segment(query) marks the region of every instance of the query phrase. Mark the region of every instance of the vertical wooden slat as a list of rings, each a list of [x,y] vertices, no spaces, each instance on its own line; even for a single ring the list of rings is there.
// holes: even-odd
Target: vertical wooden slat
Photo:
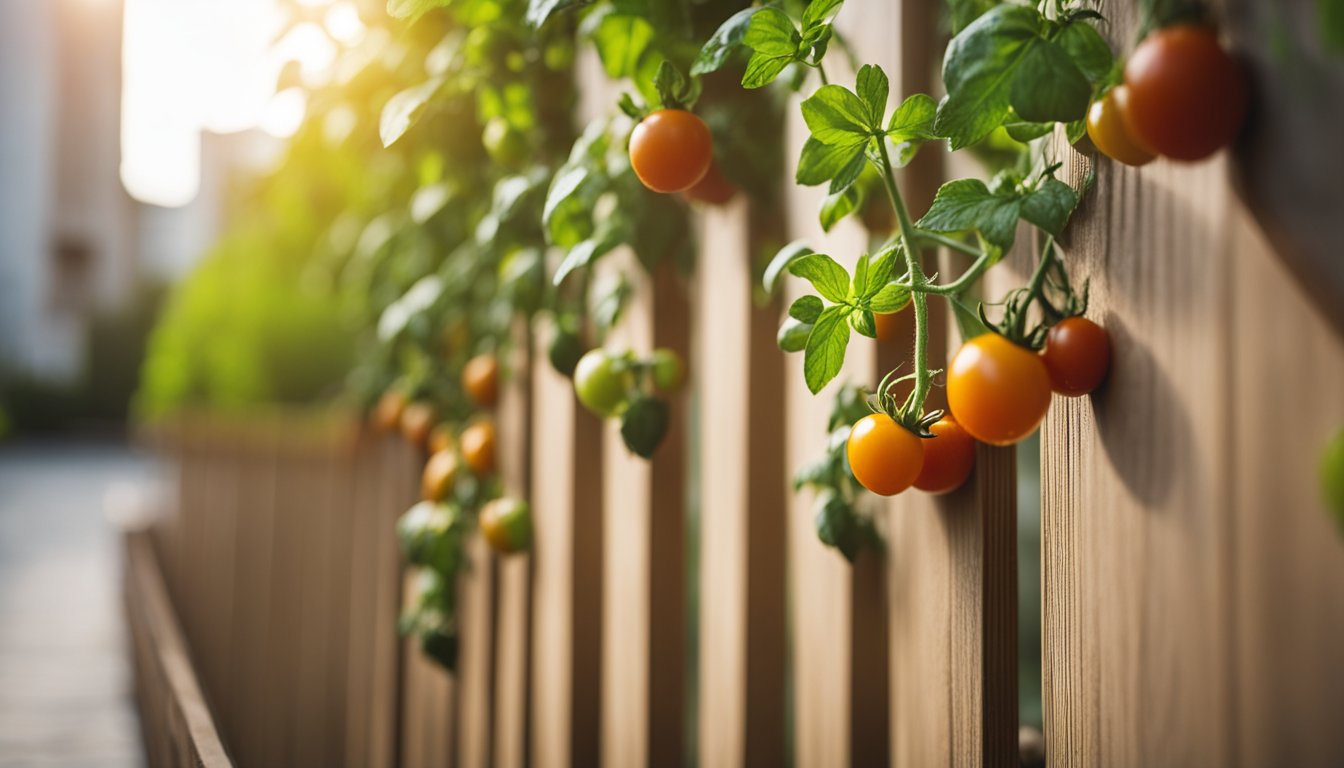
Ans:
[[[496,633],[494,734],[495,738],[494,764],[503,768],[522,768],[529,761],[531,673],[530,633],[532,592],[531,587],[532,559],[529,553],[518,553],[498,560],[498,604]],[[532,338],[525,321],[519,320],[513,332],[514,346],[508,362],[509,377],[504,384],[499,406],[499,467],[505,494],[526,500],[530,498],[530,439],[533,434],[529,378],[532,374]]]
[[[334,766],[334,760],[325,752],[330,737],[325,733],[326,702],[331,693],[326,664],[331,645],[328,622],[331,601],[341,585],[328,579],[328,564],[331,557],[334,497],[330,471],[332,449],[328,446],[303,446],[296,458],[293,473],[304,498],[294,511],[300,524],[303,542],[294,554],[298,561],[298,571],[293,587],[300,596],[298,633],[289,641],[297,650],[294,726],[294,764],[298,766]]]
[[[266,445],[248,460],[240,502],[236,551],[240,563],[235,575],[237,602],[232,642],[239,655],[232,721],[238,724],[230,733],[239,762],[251,764],[265,759],[263,742],[269,716],[266,689],[268,682],[267,659],[271,651],[273,632],[271,615],[272,597],[269,585],[272,579],[272,554],[280,469],[278,453],[274,446]]]
[[[682,765],[685,748],[685,616],[686,404],[674,401],[668,433],[650,461],[631,454],[620,439],[618,422],[612,419],[606,426],[604,451],[605,567],[603,658],[602,760],[604,765]],[[603,267],[623,261],[626,274],[634,277],[634,294],[620,327],[614,331],[608,343],[646,353],[656,347],[668,347],[687,357],[689,322],[684,283],[671,264],[661,264],[653,276],[641,272],[629,252],[605,256]]]
[[[374,678],[373,671],[376,602],[377,594],[377,529],[382,511],[377,496],[380,486],[380,443],[366,436],[357,443],[353,471],[351,527],[348,535],[349,549],[350,606],[347,632],[349,639],[347,660],[348,696],[346,704],[346,760],[351,767],[375,763],[371,741],[374,720],[382,715],[370,709]]]
[[[778,383],[783,373],[783,358],[775,343],[778,301],[763,309],[754,306],[751,255],[759,245],[765,216],[754,227],[748,201],[742,195],[725,209],[706,209],[700,216],[701,253],[697,265],[695,358],[689,361],[698,402],[699,434],[698,455],[701,506],[700,561],[700,614],[699,765],[707,766],[778,765],[785,761],[786,650],[785,599],[785,476],[783,454],[783,395]]]
[[[531,716],[533,723],[532,762],[539,768],[560,768],[598,765],[599,701],[602,649],[601,610],[604,588],[602,577],[603,530],[602,501],[601,422],[578,405],[569,379],[540,362],[532,370],[533,424],[531,494],[536,539],[533,554],[534,580],[532,648],[533,692]],[[540,326],[534,358],[542,361],[552,328]]]
[[[388,438],[379,447],[380,474],[371,555],[375,564],[373,577],[376,588],[374,593],[371,685],[369,710],[372,717],[369,740],[370,766],[389,767],[403,764],[397,752],[400,745],[398,729],[401,722],[398,691],[402,674],[401,643],[396,627],[402,601],[402,562],[396,535],[396,520],[415,501],[421,464],[417,451],[400,439]]]

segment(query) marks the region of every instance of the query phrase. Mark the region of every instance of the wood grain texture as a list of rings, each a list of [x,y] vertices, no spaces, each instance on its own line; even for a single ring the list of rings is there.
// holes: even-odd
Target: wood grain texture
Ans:
[[[598,764],[602,644],[601,611],[604,587],[602,577],[603,539],[602,490],[602,462],[594,459],[602,454],[602,423],[577,404],[571,381],[544,363],[534,367],[531,379],[536,439],[532,440],[532,503],[535,534],[532,626],[533,632],[532,763],[539,768],[562,768]],[[543,321],[536,342],[534,358],[543,360],[551,327]]]
[[[783,372],[783,358],[774,341],[780,308],[778,301],[760,309],[754,305],[751,255],[774,224],[773,217],[753,216],[743,195],[728,206],[700,212],[700,251],[696,280],[695,358],[689,362],[697,398],[700,439],[696,447],[701,504],[700,548],[699,717],[699,766],[780,765],[785,759],[786,676],[785,529],[786,478],[783,455],[783,395],[777,384]]]

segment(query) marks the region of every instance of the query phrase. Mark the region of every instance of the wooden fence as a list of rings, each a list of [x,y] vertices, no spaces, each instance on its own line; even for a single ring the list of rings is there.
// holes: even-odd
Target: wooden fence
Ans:
[[[532,500],[537,536],[533,552],[501,561],[477,542],[461,585],[461,672],[452,678],[394,634],[405,575],[394,544],[394,519],[414,500],[420,457],[402,445],[327,429],[232,429],[196,419],[162,442],[181,470],[174,513],[154,531],[157,550],[199,675],[229,752],[240,766],[482,766],[1006,766],[1018,764],[1017,463],[1014,449],[980,448],[974,480],[948,498],[912,494],[872,505],[888,546],[851,566],[815,540],[810,496],[787,491],[789,474],[821,451],[829,399],[806,393],[798,357],[779,354],[773,340],[786,296],[763,308],[752,302],[752,254],[796,236],[850,262],[868,246],[866,232],[848,222],[825,236],[816,225],[817,190],[790,190],[781,223],[740,201],[700,214],[701,253],[693,282],[665,270],[642,279],[614,343],[681,350],[693,373],[668,440],[648,463],[627,454],[616,431],[576,405],[569,382],[549,369],[542,344],[525,333],[499,414],[504,483]],[[1306,301],[1233,192],[1227,159],[1189,167],[1160,161],[1138,170],[1107,163],[1062,243],[1076,278],[1092,278],[1092,312],[1114,337],[1113,377],[1094,397],[1055,400],[1041,442],[1045,738],[1050,765],[1344,765],[1344,589],[1344,547],[1315,500],[1315,453],[1344,421],[1344,341]],[[840,20],[862,60],[882,64],[902,92],[932,89],[939,57],[933,3],[850,0]],[[907,354],[906,344],[854,340],[845,377],[870,384]],[[913,208],[921,209],[948,172],[937,150],[926,152],[902,179]],[[1137,10],[1111,3],[1113,38],[1130,40]],[[1071,182],[1081,182],[1088,160],[1061,144],[1056,151]],[[1013,259],[992,273],[990,294],[1020,279]],[[954,345],[944,306],[936,308],[935,347]],[[585,110],[607,109],[612,99],[590,89]],[[800,146],[806,128],[790,117],[788,146]]]

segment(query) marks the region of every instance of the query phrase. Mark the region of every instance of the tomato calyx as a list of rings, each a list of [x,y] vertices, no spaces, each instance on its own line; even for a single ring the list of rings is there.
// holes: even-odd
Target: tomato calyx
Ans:
[[[897,378],[899,366],[886,374],[873,394],[865,400],[867,407],[872,413],[885,415],[920,438],[931,438],[935,435],[928,429],[945,415],[943,409],[936,409],[927,413],[921,413],[913,401],[914,392],[898,405],[893,389],[899,384],[916,379],[917,374],[913,372]],[[942,370],[930,370],[929,376],[939,374]]]
[[[1058,256],[1054,238],[1050,236],[1028,286],[1011,291],[1001,303],[1004,308],[1002,318],[996,323],[986,315],[986,305],[982,303],[978,309],[979,318],[986,328],[995,332],[1012,342],[1031,351],[1041,351],[1051,327],[1067,318],[1084,314],[1088,306],[1091,280],[1085,280],[1080,294],[1074,291],[1065,266]],[[1027,325],[1032,303],[1040,309],[1040,318],[1035,324]]]

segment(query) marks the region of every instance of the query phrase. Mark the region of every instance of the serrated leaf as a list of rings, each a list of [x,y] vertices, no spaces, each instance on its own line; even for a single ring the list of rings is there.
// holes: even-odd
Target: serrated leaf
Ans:
[[[794,56],[773,56],[756,52],[749,59],[741,84],[744,88],[751,89],[760,88],[773,82],[794,60]]]
[[[1114,62],[1113,54],[1110,47],[1101,35],[1092,25],[1078,19],[1064,27],[1054,41],[1068,54],[1077,67],[1088,80],[1095,83],[1107,77]]]
[[[930,209],[916,224],[919,228],[942,233],[978,230],[987,241],[1006,249],[1013,241],[1021,204],[1020,198],[1006,194],[993,194],[984,183],[975,179],[960,179],[946,183],[940,188]]]
[[[593,0],[529,0],[528,7],[525,17],[525,21],[534,27],[539,28],[545,24],[552,15],[561,10],[590,3]]]
[[[847,307],[838,305],[826,308],[815,323],[804,350],[804,374],[806,383],[811,393],[816,394],[837,375],[843,364],[849,337],[847,318],[849,311]]]
[[[806,295],[794,301],[788,311],[789,316],[804,324],[814,324],[824,308],[823,302],[818,297],[811,295]]]
[[[953,39],[947,49],[943,66],[943,77],[948,94],[938,108],[934,127],[938,135],[949,138],[953,151],[978,142],[1000,125],[1008,111],[1011,91],[1019,65],[1043,39],[1039,35],[1040,13],[1025,6],[1006,4],[997,6],[980,16]]]
[[[798,185],[813,186],[831,181],[843,171],[847,175],[852,171],[856,161],[860,172],[862,168],[864,147],[862,142],[846,145],[827,145],[814,138],[808,138],[805,143],[797,165],[795,180]]]
[[[690,70],[691,75],[695,76],[707,74],[716,71],[725,65],[735,50],[743,46],[745,37],[753,16],[759,8],[746,8],[729,17],[710,37],[700,50]]]
[[[397,93],[385,104],[380,117],[380,137],[384,147],[390,146],[408,131],[422,115],[426,104],[432,99],[446,81],[443,77],[439,76]]]
[[[763,276],[763,288],[767,294],[773,293],[779,277],[793,262],[815,252],[802,240],[797,240],[788,244],[779,250],[765,269]]]
[[[867,299],[873,296],[889,283],[896,260],[902,253],[897,247],[889,247],[880,252],[875,259],[870,260],[870,264],[866,275],[866,279],[861,285],[856,278],[856,295],[862,299]]]
[[[822,86],[810,97],[802,102],[801,110],[812,136],[824,144],[850,146],[864,143],[875,131],[869,119],[867,106],[856,94],[841,86],[831,84]]]
[[[1079,201],[1079,196],[1068,184],[1053,178],[1047,178],[1041,185],[1023,198],[1020,215],[1024,219],[1053,235],[1059,235]]]
[[[1086,116],[1091,92],[1090,83],[1066,52],[1053,42],[1042,39],[1031,45],[1016,69],[1009,99],[1012,109],[1026,122],[1065,122]]]
[[[791,274],[809,281],[821,296],[832,302],[839,303],[846,301],[850,284],[849,274],[843,267],[827,255],[814,253],[802,257],[789,264],[788,269]]]
[[[806,345],[809,336],[813,328],[813,324],[803,323],[793,318],[787,318],[781,326],[777,334],[777,346],[786,353],[793,353],[803,351]]]
[[[824,232],[829,232],[836,224],[855,210],[860,200],[860,193],[854,186],[850,185],[837,192],[828,195],[823,199],[819,213],[819,220]]]
[[[856,309],[849,313],[849,322],[852,328],[860,334],[869,338],[876,338],[876,326],[872,310]]]
[[[758,53],[776,57],[783,56],[793,57],[797,52],[801,39],[793,23],[785,13],[777,8],[768,6],[759,9],[751,18],[742,40],[743,44]]]
[[[889,81],[887,75],[880,67],[866,63],[860,69],[856,77],[856,92],[858,96],[868,109],[868,126],[873,127],[880,126],[885,116],[886,106],[889,96]]]

